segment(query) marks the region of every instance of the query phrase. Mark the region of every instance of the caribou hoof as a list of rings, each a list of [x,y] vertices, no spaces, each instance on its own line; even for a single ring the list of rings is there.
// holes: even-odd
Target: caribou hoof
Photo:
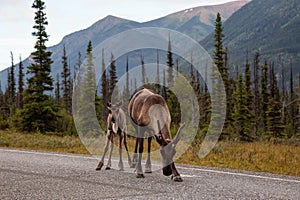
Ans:
[[[100,171],[103,166],[104,165],[103,162],[100,161],[96,169],[98,171],[99,169]]]
[[[172,175],[171,178],[174,182],[181,182],[184,180],[179,176],[181,175],[175,176]]]
[[[136,174],[136,178],[145,178],[144,174]]]
[[[119,171],[124,171],[124,165],[123,164],[119,164],[118,167],[119,167]]]
[[[112,168],[108,166],[104,169],[106,170],[110,170]]]

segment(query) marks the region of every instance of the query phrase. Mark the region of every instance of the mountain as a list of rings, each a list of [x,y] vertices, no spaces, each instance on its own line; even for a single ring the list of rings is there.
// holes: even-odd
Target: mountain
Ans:
[[[224,30],[223,32],[225,36],[223,44],[229,51],[229,62],[232,64],[236,64],[241,65],[245,63],[247,50],[251,62],[255,52],[259,52],[261,56],[260,58],[261,64],[266,60],[269,62],[274,62],[277,67],[277,71],[281,64],[282,64],[289,68],[291,64],[293,65],[295,74],[300,72],[299,66],[300,58],[300,0],[253,0],[233,14],[224,24]],[[210,52],[212,52],[214,47],[214,35],[212,33],[200,42],[204,48]]]
[[[187,9],[185,10],[168,15],[165,17],[161,18],[148,22],[147,22],[142,25],[149,26],[169,28],[180,32],[188,35],[197,41],[201,40],[214,30],[214,26],[216,15],[219,12],[223,17],[224,22],[227,19],[235,12],[251,0],[242,0],[240,1],[235,1],[223,4],[210,6],[204,6]]]
[[[199,41],[213,31],[214,27],[214,22],[216,14],[219,12],[224,16],[224,20],[233,14],[237,10],[250,1],[248,0],[242,0],[240,1],[235,1],[219,5],[196,7],[171,14],[164,17],[147,22],[141,23],[116,17],[110,15],[98,21],[91,26],[83,30],[78,31],[65,36],[59,44],[48,48],[49,50],[53,52],[52,56],[53,62],[51,75],[55,79],[57,74],[60,74],[62,69],[61,58],[63,54],[63,45],[65,45],[68,58],[70,62],[71,71],[76,63],[78,52],[81,52],[83,58],[85,54],[87,44],[90,39],[95,47],[106,39],[118,33],[135,28],[148,27],[159,27],[172,29],[184,33],[188,35],[197,41]],[[6,86],[7,74],[7,70],[3,70],[0,74],[0,79],[2,83],[2,90],[4,90]],[[28,58],[23,61],[24,66],[30,66],[29,58]]]

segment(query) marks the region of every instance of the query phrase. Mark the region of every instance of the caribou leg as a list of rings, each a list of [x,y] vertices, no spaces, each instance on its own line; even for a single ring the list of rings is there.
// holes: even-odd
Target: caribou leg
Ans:
[[[125,149],[127,153],[128,159],[128,163],[131,168],[132,164],[132,163],[130,155],[128,149],[127,143],[127,139],[126,132],[122,132],[124,133],[124,143]]]
[[[123,135],[121,131],[119,130],[118,129],[119,144],[118,143],[119,147],[119,162],[118,166],[120,171],[123,171],[124,169],[124,167],[122,157],[122,145]]]
[[[111,159],[114,145],[113,142],[114,144],[113,140],[114,138],[112,130],[111,132],[112,134],[110,136],[110,149],[108,161],[106,168],[106,170],[110,170],[111,168]]]
[[[100,160],[98,165],[96,169],[97,170],[101,170],[102,166],[103,168],[104,163],[104,159],[109,147],[110,139],[110,138],[112,134],[113,133],[109,130],[108,129],[106,137],[106,141],[103,154],[101,160]]]
[[[182,182],[183,180],[177,170],[175,166],[174,161],[171,165],[172,173],[171,179],[176,182]]]
[[[152,136],[149,136],[148,139],[148,150],[147,159],[145,167],[145,173],[152,173],[151,166],[151,161],[150,157],[151,147]]]
[[[139,178],[143,178],[145,177],[143,173],[141,162],[142,160],[142,156],[144,145],[144,131],[142,131],[141,132],[140,127],[138,127],[138,133],[139,131],[138,137],[139,135],[138,140],[138,151],[139,149],[138,157],[138,161],[136,167],[136,177]]]
[[[137,139],[139,138],[138,131],[138,127],[135,127],[136,133],[136,138],[134,151],[132,163],[130,167],[133,168],[135,168],[137,163],[138,156],[137,152],[139,140]]]

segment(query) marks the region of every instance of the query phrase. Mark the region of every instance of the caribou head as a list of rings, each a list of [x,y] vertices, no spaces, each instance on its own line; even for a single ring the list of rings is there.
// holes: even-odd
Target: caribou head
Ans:
[[[113,104],[109,102],[108,101],[107,106],[109,112],[108,116],[107,121],[110,127],[113,131],[115,133],[117,132],[118,128],[123,129],[123,126],[127,123],[123,124],[123,123],[125,120],[125,116],[121,116],[124,115],[121,109],[120,108],[121,103],[117,104]]]
[[[161,148],[160,151],[162,157],[163,165],[163,174],[166,176],[170,176],[172,173],[172,169],[174,165],[173,157],[175,156],[176,152],[176,146],[180,139],[181,139],[182,133],[182,129],[185,125],[184,123],[180,124],[180,126],[174,139],[173,140],[169,139],[164,139],[163,135],[164,135],[162,132],[166,130],[167,129],[161,129],[159,120],[157,120],[157,124],[159,132],[159,135],[155,134],[156,141],[159,143]],[[164,134],[166,135],[170,135],[170,133],[166,133]]]

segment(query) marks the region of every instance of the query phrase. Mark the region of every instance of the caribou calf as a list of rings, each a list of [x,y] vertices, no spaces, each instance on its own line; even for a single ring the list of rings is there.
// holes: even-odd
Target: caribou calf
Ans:
[[[176,152],[175,148],[182,135],[182,131],[181,131],[185,124],[181,124],[181,125],[174,139],[172,139],[170,132],[170,127],[171,119],[168,107],[163,97],[147,89],[143,89],[133,95],[131,99],[128,107],[129,113],[136,131],[137,142],[136,147],[138,146],[138,159],[136,167],[136,178],[144,178],[141,163],[142,155],[143,151],[144,135],[146,131],[149,133],[149,137],[155,136],[156,140],[159,144],[161,149],[160,150],[162,158],[163,166],[163,174],[166,176],[171,176],[174,181],[180,182],[183,180],[177,170],[173,161],[173,158]],[[148,157],[146,163],[150,163],[149,148]],[[151,145],[148,144],[150,149]],[[135,153],[137,153],[135,149]]]
[[[103,154],[101,159],[96,169],[97,170],[101,170],[104,164],[104,159],[110,144],[110,150],[108,162],[106,168],[108,171],[111,167],[111,158],[113,150],[113,145],[114,147],[113,140],[114,134],[117,134],[119,138],[119,162],[118,166],[121,171],[123,171],[124,167],[122,157],[122,140],[124,141],[124,145],[127,153],[129,166],[131,166],[131,159],[128,150],[126,135],[126,128],[127,130],[126,121],[126,116],[123,110],[116,105],[112,105],[111,103],[107,103],[107,107],[109,111],[109,113],[107,119],[107,130],[106,141]]]

